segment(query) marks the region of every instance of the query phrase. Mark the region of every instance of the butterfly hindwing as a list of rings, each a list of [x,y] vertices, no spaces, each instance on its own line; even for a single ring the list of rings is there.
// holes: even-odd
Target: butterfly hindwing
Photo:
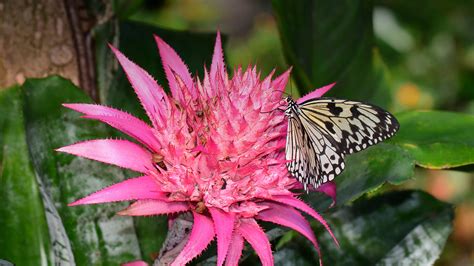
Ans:
[[[341,173],[344,168],[344,155],[341,151],[340,153],[337,143],[333,140],[331,136],[327,134],[318,127],[314,126],[311,120],[303,113],[300,117],[304,130],[308,133],[310,142],[312,143],[314,156],[315,156],[317,161],[320,174],[317,178],[313,177],[312,179],[317,179],[318,181],[315,187],[317,187],[321,184],[331,180],[337,175]]]
[[[304,185],[304,189],[307,190],[308,184],[312,183],[310,179],[313,178],[318,177],[320,170],[318,166],[317,158],[314,153],[315,153],[313,146],[299,118],[295,117],[290,117],[288,123],[288,130],[286,148],[286,157],[288,170],[291,175],[295,177]]]
[[[338,149],[336,145],[331,141],[331,137],[325,134],[317,127],[311,126],[311,122],[304,115],[291,117],[289,121],[286,150],[286,158],[288,161],[288,170],[294,176],[304,185],[306,191],[309,184],[318,188],[321,184],[331,180],[337,175],[341,173],[344,168],[344,155]]]

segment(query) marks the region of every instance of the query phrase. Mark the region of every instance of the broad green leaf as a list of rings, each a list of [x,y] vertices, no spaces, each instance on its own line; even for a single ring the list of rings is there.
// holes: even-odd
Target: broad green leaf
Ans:
[[[67,204],[109,185],[120,181],[126,178],[120,169],[77,157],[56,152],[54,149],[83,140],[110,137],[109,130],[104,126],[94,121],[79,118],[79,114],[62,107],[61,103],[80,102],[90,102],[89,98],[70,82],[59,77],[50,77],[43,79],[28,79],[24,85],[24,108],[28,147],[36,172],[49,200],[47,204],[48,211],[54,214],[52,219],[48,220],[56,231],[56,238],[51,240],[67,250],[72,250],[72,254],[63,254],[67,260],[74,260],[77,265],[117,265],[121,263],[140,258],[140,251],[134,228],[133,219],[129,217],[115,216],[115,212],[124,205],[103,204],[94,206],[67,207]]]
[[[205,65],[210,65],[216,34],[196,33],[181,31],[168,30],[145,24],[127,21],[118,23],[119,35],[118,40],[110,40],[110,35],[107,34],[111,27],[106,25],[97,32],[101,35],[102,41],[96,45],[96,52],[98,59],[98,72],[102,103],[113,106],[119,107],[143,118],[145,118],[143,110],[137,100],[130,100],[137,98],[122,69],[118,66],[115,58],[111,55],[110,50],[106,44],[107,41],[111,42],[119,48],[127,57],[146,70],[156,79],[159,84],[167,89],[168,85],[161,62],[158,49],[153,36],[156,35],[160,37],[172,47],[184,61],[192,75],[196,74],[202,77]]]
[[[19,87],[14,87],[0,91],[0,197],[2,201],[0,205],[0,258],[11,262],[17,265],[51,265],[53,261],[52,249],[43,205],[40,193],[28,154],[25,134],[23,113]]]
[[[357,198],[366,193],[374,190],[386,183],[399,184],[413,177],[414,165],[412,156],[407,152],[398,146],[386,143],[381,143],[368,149],[346,157],[346,167],[342,174],[336,177],[335,181],[337,185],[337,205],[339,206]],[[307,196],[314,208],[322,210],[326,209],[330,205],[330,200],[325,196],[320,193],[311,193]]]
[[[283,0],[272,0],[273,6],[285,55],[289,64],[293,66],[294,70],[293,74],[302,94],[333,82],[338,82],[328,95],[357,100],[371,100],[385,106],[388,95],[387,88],[383,83],[384,78],[383,69],[373,64],[381,60],[374,58],[373,50],[374,46],[372,23],[372,1],[356,0],[335,1],[329,0],[303,0],[299,1]]]
[[[308,266],[319,265],[313,260],[312,256],[305,256],[304,251],[303,253],[298,250],[297,243],[288,243],[294,247],[292,248],[285,248],[280,250],[274,254],[274,262],[275,266]]]
[[[421,111],[400,113],[397,117],[401,125],[400,130],[395,137],[386,143],[382,143],[356,154],[351,155],[346,158],[346,167],[343,173],[335,179],[338,191],[337,198],[339,206],[377,188],[387,182],[394,184],[400,184],[412,177],[415,163],[423,167],[437,169],[457,167],[474,163],[474,135],[470,133],[474,131],[474,116],[465,114],[434,111],[427,112]],[[329,205],[329,198],[317,193],[312,193],[308,196],[314,208],[323,209]]]
[[[328,265],[432,265],[439,256],[452,229],[452,222],[454,215],[453,205],[439,201],[427,193],[419,191],[399,191],[385,194],[371,198],[356,201],[353,206],[343,208],[326,217],[340,244],[340,248],[336,247],[327,233],[323,233],[320,225],[315,223],[322,249],[323,262]],[[314,248],[310,247],[308,242],[299,236],[294,240],[295,246],[288,245],[281,250],[291,249],[294,257],[306,258],[313,263],[317,262],[317,254]]]
[[[140,8],[142,8],[144,0],[116,0],[113,2],[114,8],[114,12],[117,16],[117,17],[121,19],[125,19],[129,17],[133,14],[137,12]]]
[[[408,151],[414,158],[417,164],[425,168],[438,169],[442,169],[456,167],[474,163],[474,116],[466,114],[449,112],[435,111],[412,111],[399,114],[396,116],[400,123],[400,130],[391,142],[396,144]]]
[[[167,236],[168,228],[168,220],[166,216],[152,216],[148,217],[134,217],[134,221],[135,229],[142,255],[142,259],[148,261],[149,263],[153,263],[154,259],[161,249],[164,241]]]

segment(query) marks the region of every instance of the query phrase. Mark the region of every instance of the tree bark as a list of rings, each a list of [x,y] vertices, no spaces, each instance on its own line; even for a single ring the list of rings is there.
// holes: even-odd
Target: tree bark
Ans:
[[[97,95],[95,77],[95,66],[93,58],[92,41],[90,33],[94,20],[89,14],[82,1],[66,0],[0,0],[0,89],[16,84],[22,84],[26,78],[41,77],[57,74],[69,79],[84,90],[97,101]]]

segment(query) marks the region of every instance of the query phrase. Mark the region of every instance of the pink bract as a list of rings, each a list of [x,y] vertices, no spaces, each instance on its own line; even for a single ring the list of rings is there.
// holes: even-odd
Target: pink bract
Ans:
[[[111,47],[124,70],[150,120],[151,125],[127,113],[108,107],[90,104],[64,104],[69,108],[84,114],[85,118],[99,120],[125,133],[137,141],[106,139],[81,142],[58,149],[60,151],[118,166],[138,172],[139,176],[108,187],[70,204],[75,205],[123,201],[135,201],[130,206],[118,214],[132,216],[155,215],[167,215],[182,212],[192,212],[194,219],[194,225],[187,244],[172,265],[184,265],[202,252],[215,237],[217,241],[217,265],[237,265],[245,240],[254,248],[263,265],[273,265],[273,257],[270,243],[256,220],[268,221],[294,229],[310,240],[319,253],[317,241],[308,221],[299,212],[305,213],[320,221],[338,244],[329,227],[322,217],[308,205],[296,197],[293,191],[299,183],[287,173],[284,156],[287,122],[283,113],[274,110],[281,106],[281,96],[289,77],[289,70],[273,80],[271,75],[261,80],[255,67],[245,70],[237,68],[230,79],[224,64],[220,37],[218,33],[211,67],[202,80],[191,76],[187,67],[173,49],[160,38],[155,36],[171,93],[167,95],[161,86],[146,72],[128,59],[115,48]],[[326,87],[315,92],[319,97],[330,88]]]

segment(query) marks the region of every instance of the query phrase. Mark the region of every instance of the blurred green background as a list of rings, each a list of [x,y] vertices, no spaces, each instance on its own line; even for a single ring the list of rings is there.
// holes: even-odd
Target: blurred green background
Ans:
[[[387,72],[392,98],[389,108],[392,112],[419,109],[429,109],[448,110],[474,114],[474,1],[454,1],[432,0],[409,1],[380,0],[374,1],[373,26],[376,39],[376,46]],[[203,32],[212,32],[219,28],[228,38],[225,48],[228,66],[256,64],[263,74],[268,74],[275,67],[278,74],[287,69],[278,32],[277,24],[273,15],[271,1],[240,0],[210,1],[199,0],[155,1],[141,1],[130,15],[130,19],[173,29]],[[453,232],[437,265],[471,265],[474,261],[474,177],[472,168],[467,171],[445,170],[430,170],[417,168],[416,178],[399,188],[420,188],[440,199],[457,205]],[[297,89],[293,82],[287,89],[296,95]]]

